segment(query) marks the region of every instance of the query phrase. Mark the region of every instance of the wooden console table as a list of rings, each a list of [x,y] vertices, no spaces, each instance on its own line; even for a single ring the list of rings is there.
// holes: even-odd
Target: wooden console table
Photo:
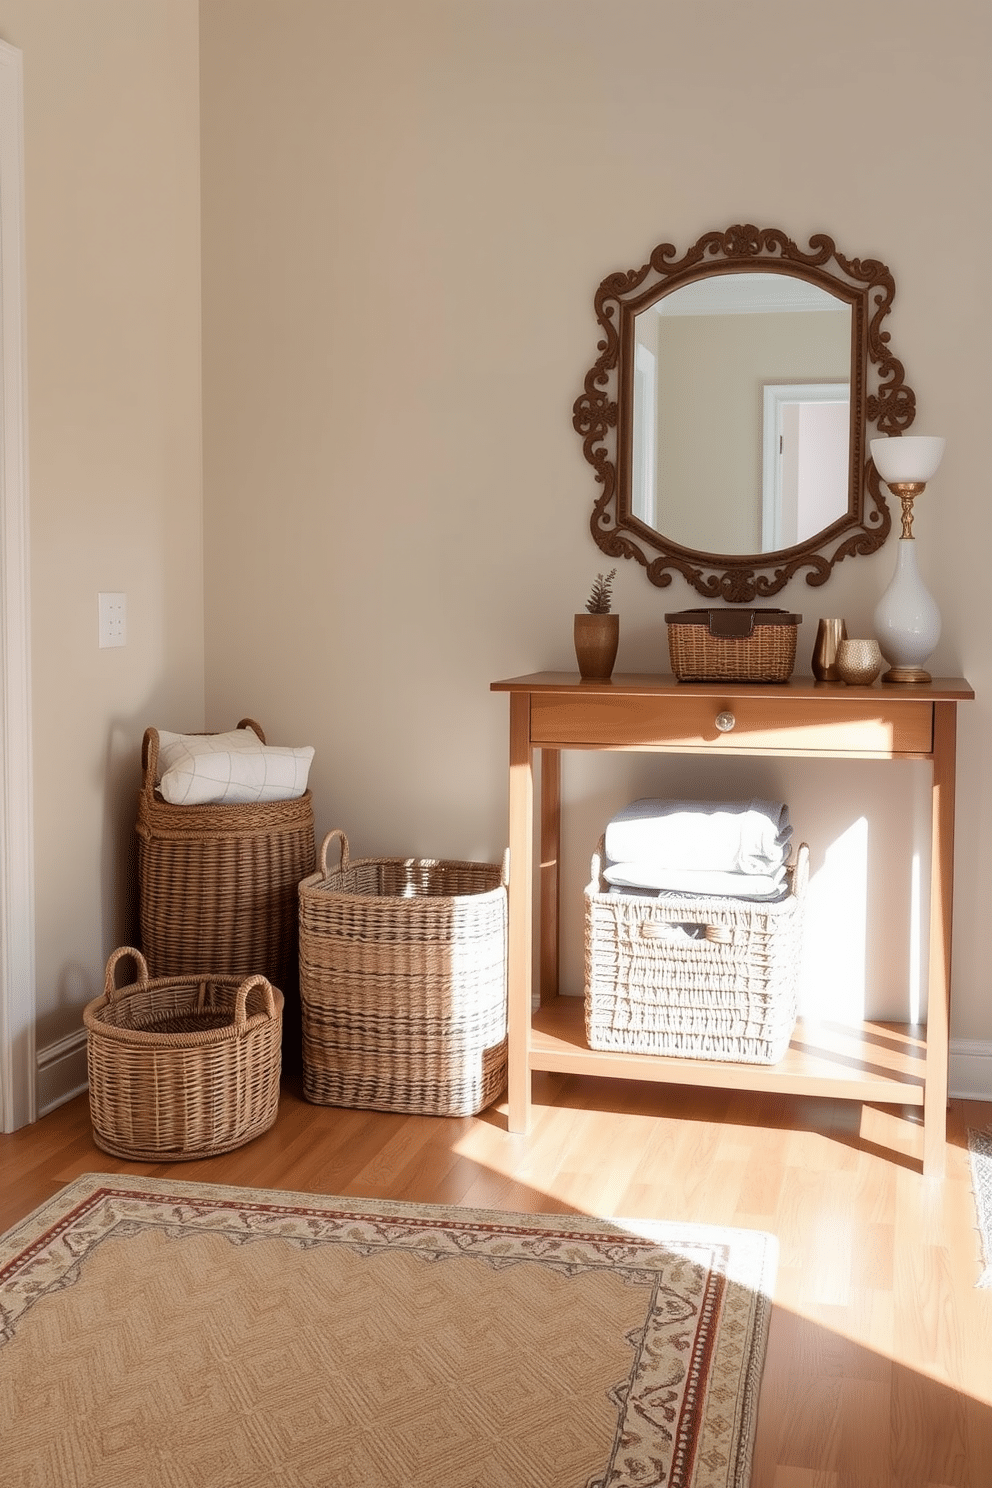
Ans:
[[[975,696],[965,679],[954,678],[907,686],[843,687],[797,677],[784,684],[677,683],[671,676],[618,675],[608,682],[581,682],[576,673],[545,672],[492,683],[492,690],[510,694],[509,789],[509,1128],[526,1132],[531,1116],[531,1072],[539,1070],[837,1098],[924,1108],[923,1173],[943,1175],[946,1121],[953,860],[956,704]],[[589,1050],[585,1039],[583,999],[558,995],[558,936],[561,750],[622,750],[809,758],[929,760],[931,766],[932,820],[928,1022],[926,1030],[909,1025],[869,1023],[852,1030],[799,1025],[785,1059],[771,1067]],[[535,750],[540,750],[539,1009],[532,1006],[535,796],[533,767]]]

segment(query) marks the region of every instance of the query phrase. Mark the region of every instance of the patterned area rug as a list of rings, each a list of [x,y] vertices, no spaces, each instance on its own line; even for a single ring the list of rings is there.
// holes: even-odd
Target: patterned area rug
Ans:
[[[968,1142],[984,1269],[976,1286],[984,1288],[992,1288],[992,1132],[968,1131]]]
[[[658,1488],[743,1488],[747,1485],[777,1248],[774,1238],[758,1232],[345,1199],[116,1175],[86,1175],[0,1239],[0,1410],[4,1488],[41,1484],[110,1488],[290,1488]]]

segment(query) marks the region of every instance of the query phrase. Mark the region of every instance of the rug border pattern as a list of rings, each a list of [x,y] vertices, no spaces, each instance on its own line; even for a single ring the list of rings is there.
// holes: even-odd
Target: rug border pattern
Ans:
[[[618,1411],[615,1438],[604,1470],[590,1478],[586,1488],[747,1488],[778,1249],[776,1239],[764,1232],[669,1222],[594,1218],[568,1214],[521,1214],[444,1205],[417,1205],[395,1200],[369,1200],[119,1174],[85,1174],[75,1180],[0,1238],[0,1348],[36,1301],[77,1281],[87,1252],[110,1239],[154,1226],[177,1240],[199,1231],[220,1232],[236,1245],[274,1238],[305,1248],[336,1242],[370,1255],[380,1248],[414,1250],[432,1262],[472,1255],[497,1268],[532,1260],[569,1277],[600,1267],[646,1289],[650,1300],[640,1338],[631,1338],[633,1358],[629,1377],[610,1393]],[[654,1366],[676,1339],[686,1365],[676,1388]],[[728,1342],[716,1349],[718,1331]],[[689,1296],[702,1300],[683,1307]]]
[[[992,1289],[992,1130],[968,1130],[968,1146],[983,1270],[976,1284],[977,1288]]]

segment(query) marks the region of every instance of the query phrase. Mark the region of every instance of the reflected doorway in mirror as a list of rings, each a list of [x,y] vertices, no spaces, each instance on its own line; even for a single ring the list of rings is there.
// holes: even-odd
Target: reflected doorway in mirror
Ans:
[[[846,515],[848,496],[850,384],[844,383],[766,385],[763,390],[763,439],[761,552],[769,552],[787,548],[816,536]]]

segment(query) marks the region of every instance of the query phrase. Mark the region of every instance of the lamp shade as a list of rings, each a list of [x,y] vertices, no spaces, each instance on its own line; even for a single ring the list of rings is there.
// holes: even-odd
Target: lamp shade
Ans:
[[[878,473],[887,484],[898,483],[924,483],[931,479],[940,465],[945,446],[945,439],[941,437],[923,436],[897,436],[870,440],[870,450]]]

